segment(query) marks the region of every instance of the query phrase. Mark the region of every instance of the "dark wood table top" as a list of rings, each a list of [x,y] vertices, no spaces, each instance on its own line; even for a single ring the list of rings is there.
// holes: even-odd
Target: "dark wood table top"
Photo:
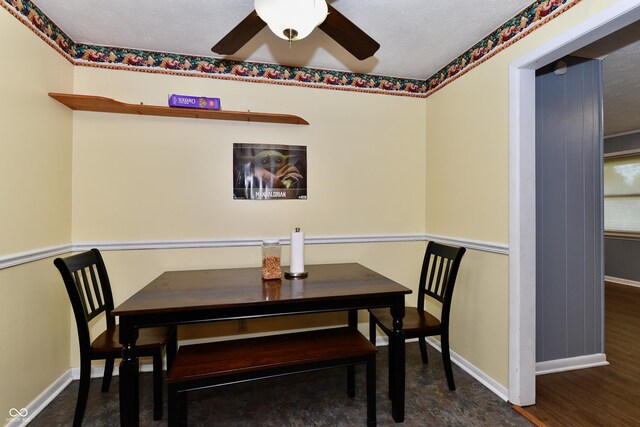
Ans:
[[[403,296],[413,291],[357,263],[347,264],[324,264],[307,266],[308,276],[304,279],[286,279],[271,281],[263,281],[261,277],[261,268],[245,268],[175,271],[165,272],[131,297],[113,311],[116,316],[134,316],[154,313],[214,309],[268,305],[282,305],[314,302],[327,302],[333,300],[355,299],[366,297]]]

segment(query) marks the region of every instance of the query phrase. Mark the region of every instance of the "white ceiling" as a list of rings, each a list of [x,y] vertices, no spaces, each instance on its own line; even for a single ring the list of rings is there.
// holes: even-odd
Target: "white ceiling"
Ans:
[[[395,0],[329,0],[331,5],[380,43],[381,47],[373,57],[363,61],[358,61],[322,31],[316,30],[306,39],[296,42],[290,48],[288,42],[277,37],[266,27],[234,55],[225,57],[213,53],[209,49],[253,10],[253,0],[33,0],[39,8],[77,43],[163,52],[324,69],[422,80],[428,78],[479,41],[531,4],[534,0]],[[640,129],[640,43],[632,43],[640,39],[640,25],[636,24],[584,49],[580,55],[603,58],[605,125],[605,136]]]
[[[608,136],[640,130],[640,71],[640,20],[575,52],[576,56],[602,59],[604,123],[604,135]]]
[[[316,30],[307,38],[295,43],[289,48],[288,42],[277,37],[266,27],[236,54],[225,58],[236,60],[308,67],[405,78],[426,79],[533,2],[533,0],[395,0],[333,0],[330,4],[380,43],[381,47],[375,56],[364,61],[358,61],[320,30]],[[89,44],[212,57],[222,57],[211,52],[210,48],[253,10],[252,0],[40,0],[34,0],[35,4],[76,42]]]
[[[609,54],[603,61],[604,129],[604,135],[611,135],[640,130],[640,42],[636,42]]]

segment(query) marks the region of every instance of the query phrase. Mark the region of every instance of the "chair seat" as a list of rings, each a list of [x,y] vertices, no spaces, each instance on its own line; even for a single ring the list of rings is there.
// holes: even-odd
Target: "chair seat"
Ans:
[[[415,338],[419,336],[425,336],[439,335],[441,332],[441,322],[435,317],[428,312],[422,311],[415,307],[405,307],[405,315],[402,328],[406,338]],[[371,309],[370,312],[377,320],[380,327],[388,336],[393,330],[393,318],[390,313],[390,309]]]
[[[166,344],[171,336],[171,327],[156,327],[152,328],[140,328],[138,338],[136,342],[136,347],[138,351],[143,351],[147,349],[162,347]],[[106,330],[93,341],[91,345],[93,351],[101,353],[115,352],[119,352],[123,349],[119,341],[119,324],[114,327],[110,327]]]

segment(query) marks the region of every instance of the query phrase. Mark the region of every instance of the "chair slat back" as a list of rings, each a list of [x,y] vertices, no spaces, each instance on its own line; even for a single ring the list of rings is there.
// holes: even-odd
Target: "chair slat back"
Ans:
[[[448,312],[459,267],[461,259],[466,250],[464,247],[456,247],[441,244],[431,241],[428,245],[424,257],[419,285],[418,306],[419,310],[424,310],[424,302],[426,296],[433,298],[443,304],[443,315],[446,310]]]
[[[105,311],[106,315],[107,326],[112,326],[116,322],[110,314],[114,307],[110,284],[102,256],[96,248],[92,250],[65,258],[56,258],[53,263],[59,270],[65,284],[72,306],[78,327],[79,336],[80,340],[89,340],[88,327],[88,322]]]
[[[72,272],[76,288],[81,297],[81,300],[88,322],[103,312],[107,310],[102,295],[101,285],[95,273],[95,265],[88,265],[88,266]],[[88,271],[90,275],[86,275]]]

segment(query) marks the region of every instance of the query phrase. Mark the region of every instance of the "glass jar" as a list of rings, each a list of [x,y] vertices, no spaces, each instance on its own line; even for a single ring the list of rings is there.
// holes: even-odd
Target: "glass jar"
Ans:
[[[269,280],[280,279],[282,278],[281,263],[281,247],[278,241],[265,241],[262,245],[262,279]]]

